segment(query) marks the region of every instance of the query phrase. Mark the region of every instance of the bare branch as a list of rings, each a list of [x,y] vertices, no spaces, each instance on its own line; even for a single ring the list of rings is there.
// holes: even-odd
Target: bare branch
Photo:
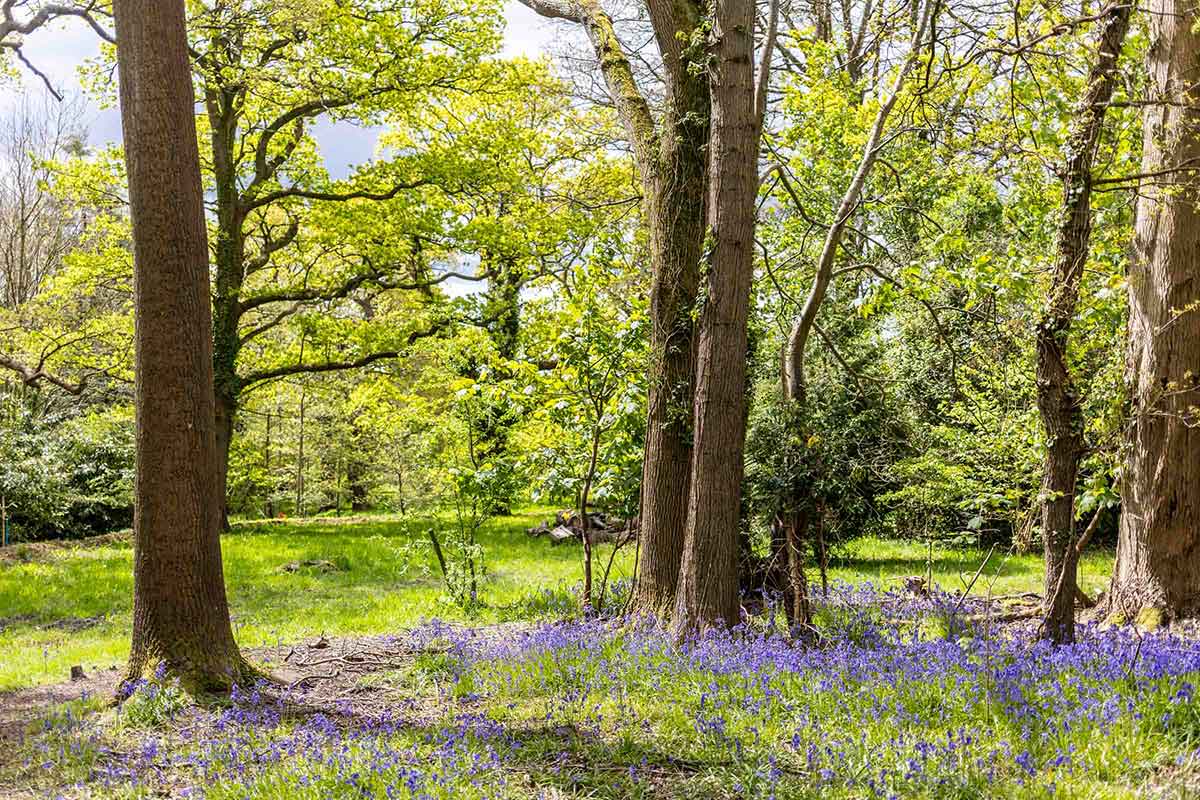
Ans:
[[[293,187],[288,187],[270,192],[248,202],[245,206],[246,211],[253,210],[285,198],[296,198],[332,202],[342,202],[357,199],[384,201],[392,199],[404,191],[431,185],[432,181],[424,178],[413,181],[397,183],[385,192],[375,192],[360,190],[345,192],[333,192],[309,190]]]
[[[766,113],[769,86],[771,74],[771,66],[778,32],[779,12],[780,0],[771,0],[769,15],[758,72],[755,99],[755,112],[757,120],[758,130],[762,130]]]
[[[583,26],[592,44],[609,93],[615,103],[618,114],[629,137],[639,168],[643,175],[653,174],[655,126],[648,102],[637,85],[630,59],[617,36],[612,19],[596,0],[519,0],[526,6],[544,17],[573,21]]]

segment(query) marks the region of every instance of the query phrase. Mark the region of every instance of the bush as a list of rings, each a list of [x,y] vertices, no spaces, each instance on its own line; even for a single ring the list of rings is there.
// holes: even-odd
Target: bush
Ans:
[[[134,433],[131,407],[117,407],[70,416],[28,404],[0,420],[0,493],[8,509],[10,541],[84,537],[130,526],[133,517]]]

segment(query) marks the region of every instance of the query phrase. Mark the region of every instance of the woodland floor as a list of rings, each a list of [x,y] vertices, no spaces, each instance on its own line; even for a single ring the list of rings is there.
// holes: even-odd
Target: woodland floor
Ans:
[[[382,518],[244,524],[223,540],[231,601],[246,654],[276,679],[217,704],[195,707],[170,683],[139,684],[119,707],[114,704],[127,635],[129,546],[123,538],[0,552],[0,707],[0,797],[203,797],[209,800],[396,798],[785,798],[1200,797],[1200,711],[1192,686],[1200,683],[1200,651],[1193,629],[1151,633],[1084,626],[1079,646],[1054,650],[1039,644],[1029,614],[1041,568],[1038,557],[993,555],[966,599],[959,597],[986,556],[983,552],[862,539],[834,553],[830,596],[817,602],[818,642],[790,642],[765,613],[743,631],[687,644],[633,622],[579,619],[573,588],[579,569],[579,549],[527,538],[523,529],[546,515],[540,511],[498,521],[483,537],[490,567],[481,605],[467,613],[445,599],[423,540],[429,521]],[[1107,577],[1112,555],[1097,550],[1082,561],[1083,588],[1093,595]],[[930,570],[940,590],[929,597],[905,590],[903,579]],[[305,560],[328,561],[335,569],[280,570]],[[71,665],[83,666],[83,680],[64,682]],[[629,554],[621,554],[613,573],[622,576]]]
[[[289,798],[776,798],[1196,797],[1200,791],[1200,718],[1190,688],[1200,672],[1200,646],[1170,634],[1085,628],[1080,646],[1054,651],[1034,643],[1026,621],[1008,622],[1011,606],[943,595],[928,598],[839,585],[817,616],[824,642],[797,645],[761,629],[680,646],[653,629],[605,621],[519,622],[472,626],[432,623],[387,636],[313,638],[292,645],[250,649],[247,654],[275,678],[219,704],[194,706],[169,685],[145,684],[116,708],[119,670],[100,670],[78,681],[0,694],[0,797],[202,797],[214,800]]]
[[[547,508],[491,521],[481,534],[486,574],[479,605],[468,613],[446,598],[426,533],[431,527],[442,528],[445,542],[452,520],[434,517],[365,516],[240,522],[221,540],[228,593],[237,640],[244,647],[273,646],[317,636],[360,636],[392,632],[433,618],[475,624],[559,618],[571,608],[581,573],[579,548],[527,537],[525,529],[553,515]],[[0,691],[62,682],[76,665],[89,674],[123,662],[127,656],[132,608],[132,551],[128,536],[116,534],[87,540],[13,545],[0,552]],[[987,554],[978,548],[926,547],[917,542],[859,538],[831,552],[830,580],[893,586],[906,576],[925,574],[930,559],[935,584],[948,591],[962,590]],[[976,594],[1011,595],[1040,590],[1042,563],[1038,553],[1018,556],[996,553],[973,590]],[[1112,551],[1098,548],[1086,553],[1080,564],[1080,586],[1093,597],[1108,581]],[[613,562],[612,579],[628,579],[632,571],[632,548],[626,548]],[[284,571],[289,564],[320,561],[333,567]],[[595,561],[607,564],[612,546],[598,545]]]

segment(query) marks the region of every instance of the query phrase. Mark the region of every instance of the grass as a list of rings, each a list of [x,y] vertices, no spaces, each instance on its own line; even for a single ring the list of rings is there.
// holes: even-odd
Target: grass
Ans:
[[[221,540],[230,604],[238,641],[245,647],[291,643],[311,636],[375,634],[400,630],[430,618],[487,623],[506,619],[547,617],[556,612],[552,597],[540,593],[542,589],[574,586],[581,577],[581,550],[571,545],[551,546],[546,540],[529,538],[524,530],[550,515],[542,509],[489,522],[481,534],[488,574],[481,591],[482,605],[467,614],[447,597],[426,535],[430,526],[447,527],[447,519],[384,517],[243,522]],[[129,648],[132,588],[132,550],[128,542],[34,550],[30,561],[0,558],[0,690],[65,681],[73,664],[90,671],[123,663]],[[900,577],[926,573],[927,548],[918,543],[861,538],[840,549],[831,560],[830,577],[856,583],[869,580],[884,585]],[[1039,555],[1003,557],[997,553],[974,591],[1000,594],[1039,590],[1042,571]],[[986,555],[977,549],[933,548],[934,581],[947,591],[962,588]],[[1090,552],[1081,563],[1081,584],[1090,593],[1104,585],[1111,571],[1111,552]],[[280,571],[285,564],[304,561],[327,561],[350,567],[343,571]],[[614,577],[629,577],[633,554],[628,547],[615,561]],[[598,565],[606,564],[611,547],[600,545],[595,556]]]
[[[961,591],[967,586],[988,552],[977,547],[955,548],[935,545],[931,552],[920,543],[863,537],[851,541],[834,552],[830,559],[829,578],[855,584],[870,581],[883,586],[900,576],[926,575],[926,562],[932,555],[932,571],[934,584],[946,591]],[[1010,555],[998,548],[972,590],[973,594],[987,594],[989,588],[993,596],[1042,591],[1044,565],[1040,553]],[[1084,553],[1079,564],[1079,587],[1092,597],[1107,586],[1112,574],[1113,552],[1109,549],[1093,548]]]
[[[1,783],[40,796],[135,798],[182,794],[214,800],[326,800],[330,798],[739,798],[746,800],[901,798],[1179,798],[1200,796],[1200,647],[1170,634],[1082,627],[1080,644],[1057,649],[1036,641],[1031,627],[994,628],[979,601],[882,590],[929,569],[941,591],[966,587],[987,553],[865,538],[841,546],[830,562],[831,596],[816,599],[820,643],[795,645],[760,618],[750,629],[686,642],[632,621],[581,620],[566,600],[580,573],[580,548],[531,539],[523,533],[544,511],[496,520],[482,535],[489,565],[481,605],[466,612],[446,598],[425,534],[431,521],[387,517],[244,524],[222,540],[231,600],[242,645],[293,642],[319,634],[399,633],[398,638],[379,640],[378,667],[361,666],[314,693],[267,685],[213,707],[193,707],[168,685],[144,684],[119,708],[92,697],[53,710]],[[0,638],[0,686],[61,680],[70,664],[122,661],[128,633],[130,550],[124,543],[43,551],[29,562],[0,562],[0,601],[18,620]],[[1039,590],[1041,557],[993,554],[973,593],[1003,595]],[[1104,586],[1112,554],[1096,550],[1081,563],[1081,583],[1089,594]],[[281,571],[283,564],[324,560],[349,569]],[[491,622],[539,617],[551,625],[488,627]],[[300,661],[320,664],[328,651],[308,649]],[[619,557],[618,572],[628,574],[632,553]],[[100,623],[77,631],[81,620],[100,616]],[[472,622],[468,628],[420,620]]]
[[[447,598],[427,534],[430,526],[447,527],[446,519],[379,517],[242,523],[221,539],[229,601],[237,639],[243,647],[289,643],[320,634],[349,635],[381,633],[410,627],[427,618],[466,620],[469,615]],[[37,551],[31,561],[0,560],[0,690],[65,681],[73,664],[89,671],[123,663],[128,653],[132,604],[132,548],[128,542],[88,546],[87,542],[71,547]],[[545,587],[570,587],[581,579],[581,549],[527,536],[524,530],[547,517],[548,512],[535,511],[492,521],[480,532],[487,572],[478,607],[471,610],[469,619],[483,623],[550,612],[537,591]],[[325,572],[303,567],[294,573],[280,570],[287,564],[305,561],[329,561],[349,569]],[[630,547],[614,562],[613,578],[628,577],[633,559]],[[594,556],[601,566],[606,563],[612,546],[599,545]]]

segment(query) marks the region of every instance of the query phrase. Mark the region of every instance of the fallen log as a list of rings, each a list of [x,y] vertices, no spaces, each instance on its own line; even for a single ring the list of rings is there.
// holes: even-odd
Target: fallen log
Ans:
[[[637,520],[627,520],[599,512],[589,515],[589,536],[592,544],[619,543],[635,537],[637,532]],[[582,543],[583,525],[580,516],[569,511],[561,511],[556,513],[553,525],[545,521],[526,529],[527,535],[535,538],[545,536],[549,538],[552,544],[559,544],[574,540]]]

